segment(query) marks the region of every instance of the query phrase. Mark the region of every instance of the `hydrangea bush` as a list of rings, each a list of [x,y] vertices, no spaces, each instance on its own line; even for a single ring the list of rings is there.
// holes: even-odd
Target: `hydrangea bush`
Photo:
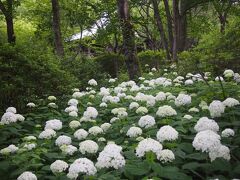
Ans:
[[[209,73],[199,74],[188,73],[185,77],[179,76],[172,65],[171,69],[161,72],[154,68],[150,73],[146,74],[137,81],[129,81],[121,82],[117,79],[107,79],[108,87],[102,87],[93,79],[88,81],[89,87],[83,90],[73,89],[66,102],[51,95],[46,100],[37,102],[29,102],[26,106],[27,113],[22,114],[13,107],[9,107],[1,117],[0,128],[0,175],[3,180],[14,179],[25,180],[48,179],[102,179],[179,179],[183,180],[194,179],[232,179],[240,177],[240,137],[239,133],[240,119],[240,87],[232,70],[227,70],[219,77],[211,77]]]

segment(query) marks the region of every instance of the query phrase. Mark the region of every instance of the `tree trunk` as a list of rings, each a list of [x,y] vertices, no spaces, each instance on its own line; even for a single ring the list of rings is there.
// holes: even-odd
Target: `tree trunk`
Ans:
[[[220,32],[223,33],[224,33],[227,21],[227,18],[225,13],[221,14],[219,14],[220,28]]]
[[[124,54],[126,59],[125,60],[129,76],[130,79],[135,79],[141,75],[140,64],[139,66],[139,61],[136,54],[135,39],[133,27],[131,23],[130,16],[130,12],[129,7],[128,0],[118,0],[118,8],[120,21],[121,25],[123,40],[123,48]]]
[[[178,26],[178,38],[179,36],[178,41],[179,41],[178,44],[178,52],[181,52],[185,50],[187,35],[187,18],[185,10],[186,0],[180,0],[178,11],[179,11]]]
[[[170,52],[173,53],[173,32],[172,19],[169,6],[168,0],[163,0],[164,2],[165,10],[167,19],[168,31],[168,36],[170,48]]]
[[[62,41],[60,25],[60,18],[59,5],[58,0],[52,0],[52,5],[53,21],[53,25],[54,39],[56,54],[59,56],[64,56],[64,50]]]
[[[162,41],[164,47],[166,52],[166,56],[169,61],[171,58],[169,51],[168,42],[166,37],[165,34],[162,21],[159,13],[158,5],[157,0],[152,0],[153,7],[154,11],[154,15],[157,25]]]
[[[177,0],[173,0],[173,17],[174,29],[174,33],[173,48],[173,60],[176,61],[177,61],[178,45],[178,23],[179,19],[178,21],[179,16],[178,5],[179,1]]]

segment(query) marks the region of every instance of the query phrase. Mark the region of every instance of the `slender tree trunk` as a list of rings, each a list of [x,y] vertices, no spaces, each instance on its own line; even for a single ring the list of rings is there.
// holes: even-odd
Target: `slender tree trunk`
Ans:
[[[227,21],[227,18],[225,13],[223,14],[219,14],[220,28],[220,32],[223,33],[224,33]]]
[[[164,2],[165,10],[167,19],[168,31],[168,35],[170,50],[171,53],[173,53],[173,32],[172,19],[169,6],[168,0],[163,0]]]
[[[185,10],[185,6],[187,2],[186,0],[180,0],[178,11],[179,11],[178,26],[178,38],[179,36],[178,42],[179,40],[178,45],[178,52],[181,52],[185,50],[187,35],[187,19],[186,12],[183,10]]]
[[[179,16],[178,5],[179,1],[177,0],[173,0],[173,15],[174,29],[174,33],[173,48],[173,60],[176,61],[177,61],[178,45],[178,23],[179,19],[178,21]]]
[[[136,54],[135,39],[133,27],[131,23],[130,16],[130,12],[129,7],[128,0],[118,0],[118,8],[121,26],[122,30],[123,42],[123,49],[126,60],[125,60],[129,76],[130,79],[134,79],[140,76],[141,75],[140,64],[139,66],[139,61]]]
[[[52,0],[51,3],[52,1],[52,5],[53,21],[53,27],[55,46],[56,54],[59,56],[64,56],[64,50],[62,41],[60,25],[60,15],[59,4],[58,0]]]
[[[152,0],[153,7],[154,11],[154,16],[156,20],[157,25],[162,41],[164,47],[166,52],[166,56],[169,61],[171,58],[169,51],[168,42],[166,37],[165,34],[162,21],[159,13],[158,5],[157,0]]]
[[[6,8],[4,5],[1,0],[0,1],[0,9],[2,12],[4,14],[7,28],[7,35],[8,39],[7,37],[9,43],[14,44],[15,44],[16,40],[16,38],[14,32],[13,14],[13,0],[7,0]]]

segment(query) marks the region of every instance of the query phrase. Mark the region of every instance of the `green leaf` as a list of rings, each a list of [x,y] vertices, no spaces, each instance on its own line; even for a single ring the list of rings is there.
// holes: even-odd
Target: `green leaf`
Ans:
[[[137,162],[133,164],[126,164],[125,168],[125,172],[126,171],[130,174],[138,176],[141,176],[146,174],[150,171],[150,167],[148,163],[144,162]]]
[[[186,158],[191,159],[199,160],[203,160],[207,159],[207,154],[199,153],[192,153],[194,154],[190,154],[186,156]]]

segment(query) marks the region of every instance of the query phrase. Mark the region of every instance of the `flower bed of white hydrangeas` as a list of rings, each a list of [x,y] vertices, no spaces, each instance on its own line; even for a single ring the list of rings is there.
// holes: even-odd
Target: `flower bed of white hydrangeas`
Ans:
[[[99,179],[104,180],[113,179],[172,179],[176,180],[201,179],[235,179],[240,177],[240,137],[239,133],[240,121],[240,95],[239,74],[227,69],[221,76],[211,77],[209,73],[195,74],[189,73],[185,76],[179,76],[173,67],[162,72],[154,68],[150,73],[145,74],[136,81],[121,82],[117,79],[105,79],[108,86],[102,87],[94,78],[88,81],[89,86],[81,90],[76,88],[69,91],[68,99],[61,97],[50,96],[43,100],[27,103],[23,114],[13,107],[6,108],[5,113],[1,115],[0,128],[0,180],[15,179],[19,180],[66,179]]]

